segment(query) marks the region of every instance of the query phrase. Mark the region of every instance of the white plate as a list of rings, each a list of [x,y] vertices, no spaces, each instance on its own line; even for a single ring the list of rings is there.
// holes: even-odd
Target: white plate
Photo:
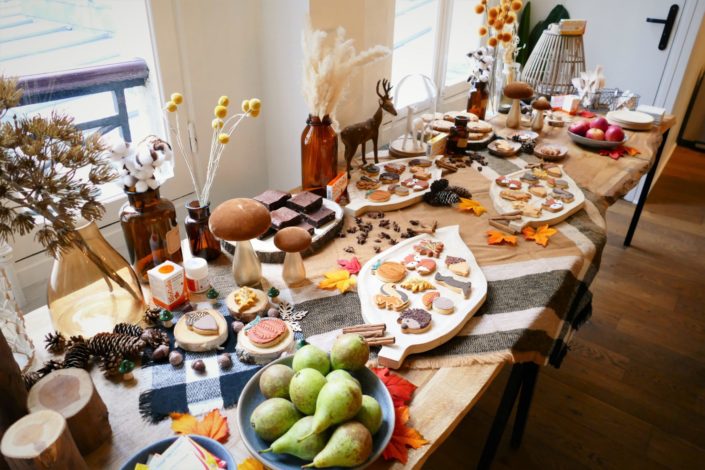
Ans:
[[[517,154],[521,148],[521,143],[503,139],[498,139],[491,142],[487,147],[490,153],[496,156],[504,158],[508,158],[513,156]],[[498,149],[497,145],[500,141],[509,145],[512,149],[509,151],[503,151]]]
[[[566,157],[568,150],[566,146],[554,144],[540,144],[535,147],[534,151],[534,155],[539,157],[547,161],[556,161],[561,160]],[[561,152],[557,155],[547,155],[542,153],[541,150],[545,147],[555,147]]]
[[[358,291],[363,317],[367,323],[385,323],[387,327],[387,334],[396,337],[395,344],[382,347],[379,354],[380,365],[393,368],[400,368],[407,355],[427,351],[444,343],[456,335],[484,302],[487,294],[487,282],[471,251],[460,237],[458,224],[437,229],[434,235],[423,234],[399,243],[372,258],[362,268],[358,276]],[[443,242],[445,246],[439,258],[433,260],[437,263],[437,270],[428,276],[420,276],[414,271],[408,271],[407,277],[422,277],[432,283],[442,296],[452,299],[456,305],[453,313],[446,315],[427,310],[421,300],[424,293],[413,293],[403,290],[409,296],[410,304],[407,308],[422,308],[432,314],[432,325],[428,331],[418,334],[402,334],[400,326],[397,322],[398,312],[378,308],[374,301],[374,297],[384,283],[372,273],[372,267],[379,261],[402,261],[405,256],[414,252],[413,245],[423,239],[434,239]],[[445,266],[444,258],[449,255],[461,257],[467,260],[470,272],[468,277],[453,276],[458,279],[469,280],[472,284],[470,296],[466,300],[462,295],[442,286],[438,286],[434,279],[435,272],[439,272],[444,275],[452,275]]]
[[[624,144],[628,141],[628,136],[625,135],[624,141],[619,142],[609,141],[603,140],[603,141],[592,139],[575,134],[569,131],[567,131],[571,139],[575,142],[582,145],[593,148],[602,149],[612,149]]]

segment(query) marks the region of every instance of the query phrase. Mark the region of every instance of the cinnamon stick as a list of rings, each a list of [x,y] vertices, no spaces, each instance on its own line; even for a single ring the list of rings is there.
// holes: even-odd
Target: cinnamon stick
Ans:
[[[379,324],[368,324],[356,325],[348,327],[343,327],[343,333],[356,333],[374,331],[380,330],[381,331],[386,331],[386,324],[381,323]]]
[[[516,211],[512,211],[499,214],[499,216],[507,216],[522,215],[523,211],[521,210],[514,210]]]
[[[506,225],[494,220],[489,220],[489,224],[494,227],[512,234],[518,233],[508,225]]]
[[[370,346],[377,346],[393,344],[395,343],[395,337],[391,336],[392,337],[387,337],[377,338],[366,340],[367,344]]]
[[[491,220],[499,221],[506,220],[518,220],[522,218],[522,216],[520,215],[498,215],[500,216],[491,217],[490,221]]]

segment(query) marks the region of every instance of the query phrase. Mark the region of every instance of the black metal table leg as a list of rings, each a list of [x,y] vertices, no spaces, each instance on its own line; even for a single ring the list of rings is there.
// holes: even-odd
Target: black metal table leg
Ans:
[[[529,411],[539,371],[539,365],[534,363],[526,363],[524,366],[524,371],[522,384],[518,402],[514,426],[510,442],[511,447],[515,449],[519,448],[521,442],[528,418]]]
[[[664,149],[670,132],[670,128],[662,135],[662,141],[656,153],[653,165],[652,166],[647,174],[644,185],[641,192],[626,236],[624,240],[624,246],[629,248],[638,223],[639,219],[647,198]]]

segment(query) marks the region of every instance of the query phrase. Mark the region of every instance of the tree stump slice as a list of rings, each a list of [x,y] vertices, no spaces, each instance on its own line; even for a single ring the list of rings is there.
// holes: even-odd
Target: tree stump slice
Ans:
[[[27,415],[16,422],[6,431],[0,444],[0,450],[10,468],[14,470],[89,470],[74,442],[64,417],[55,411],[46,409]]]
[[[108,417],[108,411],[105,404],[95,388],[89,373],[84,370],[76,368],[69,368],[53,371],[36,383],[30,391],[27,402],[30,412],[36,412],[42,410],[52,410],[57,412],[65,418],[74,441],[82,454],[87,455],[99,447],[104,442],[110,438],[112,433]]]
[[[0,400],[0,439],[2,439],[4,433],[12,424],[23,416],[27,414],[26,399],[27,401],[27,392],[22,377],[20,368],[15,360],[11,349],[1,331],[0,334],[0,389],[2,392],[2,397]],[[0,470],[9,468],[3,459],[0,457]]]

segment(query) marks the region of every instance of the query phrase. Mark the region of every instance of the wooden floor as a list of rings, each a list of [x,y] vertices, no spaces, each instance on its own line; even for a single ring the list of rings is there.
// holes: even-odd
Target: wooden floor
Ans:
[[[560,370],[548,367],[541,370],[523,445],[518,451],[511,450],[506,432],[495,462],[496,469],[597,468],[633,469],[662,468],[705,469],[705,154],[679,148],[651,192],[631,247],[626,249],[621,245],[635,206],[622,200],[608,211],[608,242],[602,260],[602,267],[593,285],[594,309],[592,319],[579,330]],[[425,468],[436,469],[474,468],[506,382],[509,367],[502,374],[453,434],[428,461]]]

